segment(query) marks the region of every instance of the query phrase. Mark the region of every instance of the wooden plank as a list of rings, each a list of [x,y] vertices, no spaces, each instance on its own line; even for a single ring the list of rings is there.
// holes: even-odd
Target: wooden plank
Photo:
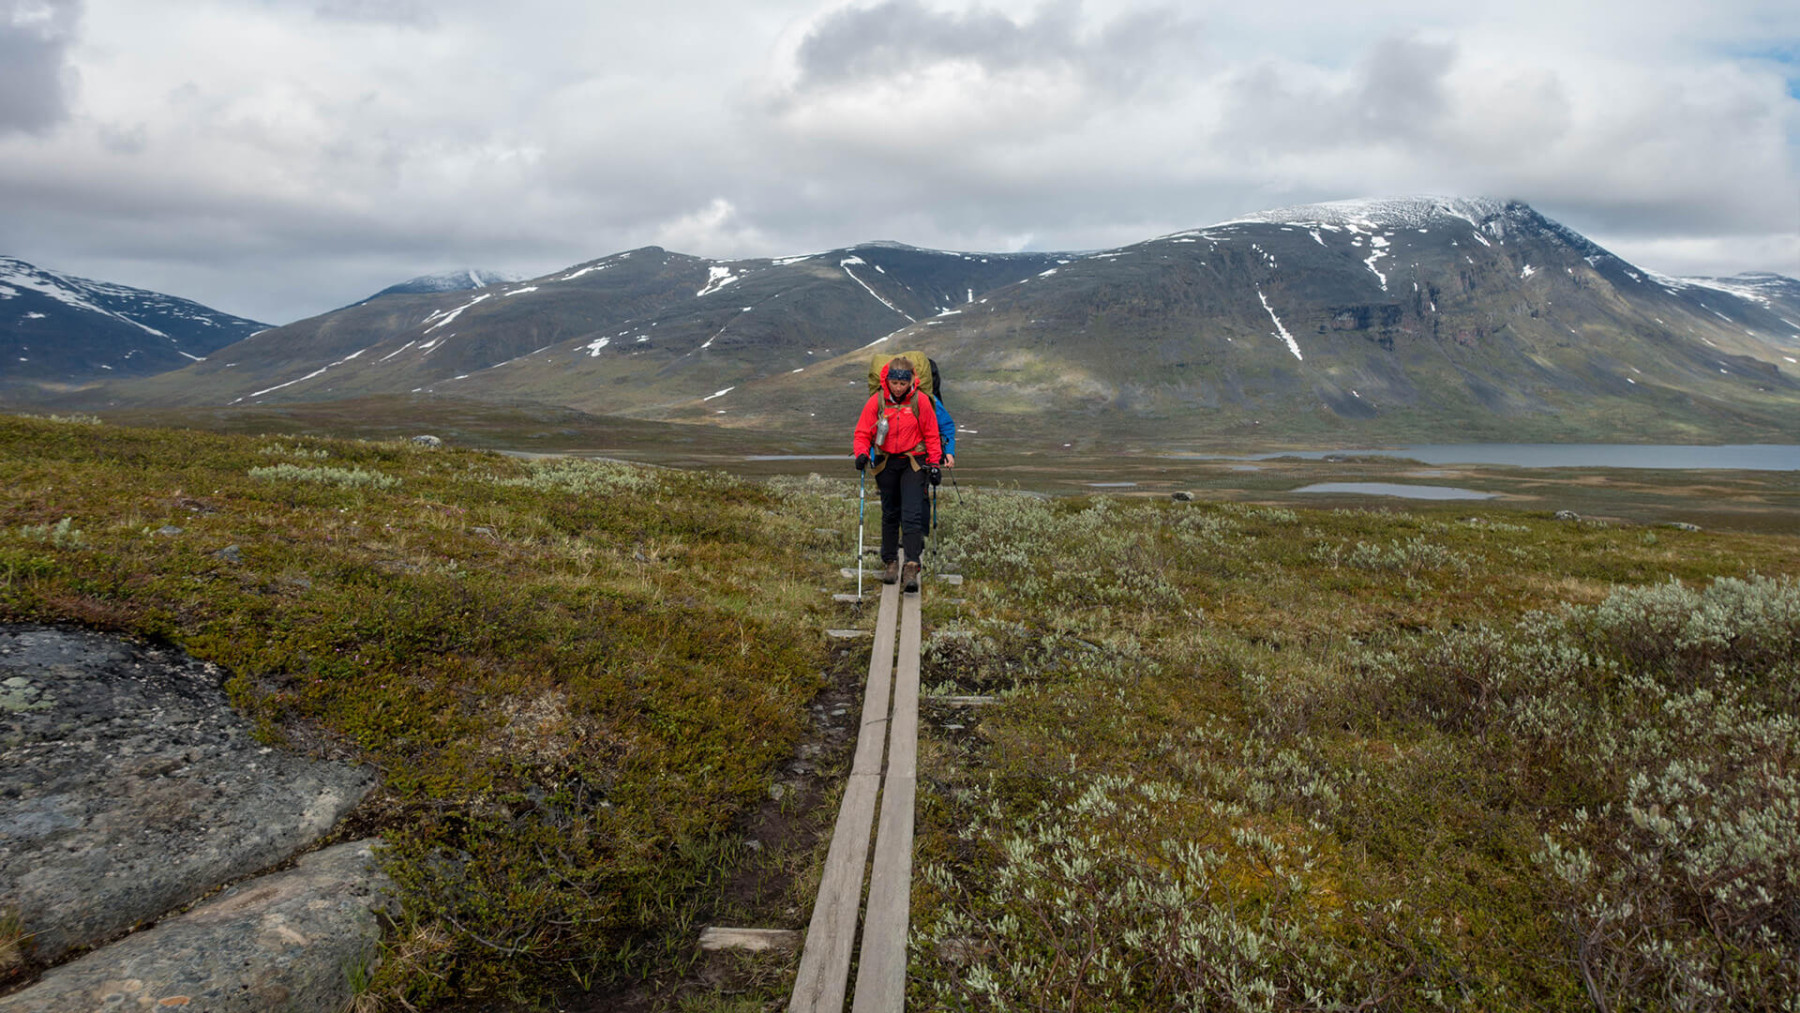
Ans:
[[[921,595],[910,595],[904,599],[898,648],[899,653],[886,773],[883,783],[881,810],[852,1011],[856,1013],[899,1013],[904,1007],[914,826],[921,632]]]
[[[870,835],[874,818],[887,722],[901,595],[897,584],[883,587],[855,757],[829,848],[789,1007],[791,1013],[842,1013],[854,944]]]

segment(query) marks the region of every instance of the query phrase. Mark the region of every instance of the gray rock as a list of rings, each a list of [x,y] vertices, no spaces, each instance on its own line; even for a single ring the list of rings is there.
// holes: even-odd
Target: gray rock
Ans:
[[[422,447],[434,449],[442,447],[443,443],[442,439],[433,435],[423,434],[411,437],[411,442],[415,445]]]
[[[391,883],[372,866],[371,840],[338,845],[303,857],[293,869],[244,881],[192,910],[47,972],[37,983],[0,1000],[0,1013],[88,1013],[95,1010],[181,1008],[217,1013],[316,1012],[340,1011],[353,996],[351,972],[372,966],[381,929],[378,913],[396,915]]]
[[[1554,515],[1554,519],[1561,521],[1578,521],[1582,518],[1573,510],[1558,510]]]
[[[1666,526],[1677,530],[1693,532],[1697,532],[1702,530],[1701,526],[1686,522],[1668,522]]]
[[[171,537],[182,534],[185,529],[172,525],[165,525],[157,530],[154,534]]]
[[[1171,499],[1176,502],[1192,502],[1195,498],[1191,492],[1184,491],[1178,491],[1171,494]]]
[[[213,553],[214,557],[233,564],[240,564],[244,561],[241,549],[238,545],[234,544]]]
[[[91,632],[57,628],[0,626],[0,678],[19,705],[0,708],[0,910],[15,909],[34,939],[34,959],[47,963],[74,947],[98,943],[203,895],[218,885],[266,868],[318,839],[374,785],[370,770],[312,760],[257,744],[249,721],[231,710],[219,669],[171,649],[147,647]]]

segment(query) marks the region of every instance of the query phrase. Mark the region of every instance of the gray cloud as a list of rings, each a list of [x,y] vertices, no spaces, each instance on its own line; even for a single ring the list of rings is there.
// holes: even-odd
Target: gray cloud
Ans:
[[[1017,20],[1001,12],[976,6],[962,12],[933,10],[916,0],[888,0],[873,7],[848,7],[829,14],[815,25],[797,50],[798,91],[901,76],[947,62],[971,62],[994,74],[1036,67],[1060,67],[1121,89],[1139,86],[1167,55],[1198,51],[1201,40],[1200,25],[1167,8],[1128,11],[1095,33],[1083,33],[1079,0],[1051,0],[1029,19]]]
[[[1343,80],[1295,80],[1291,68],[1266,62],[1245,74],[1232,86],[1224,134],[1233,141],[1263,150],[1312,151],[1359,144],[1414,144],[1434,136],[1450,108],[1445,81],[1457,58],[1457,49],[1450,44],[1391,37],[1378,41],[1350,74]]]
[[[436,25],[436,16],[431,6],[422,0],[319,0],[315,8],[316,15],[323,20],[397,25],[426,28]]]
[[[0,134],[11,132],[42,133],[68,118],[70,97],[74,84],[74,74],[65,60],[81,15],[81,0],[0,0]]]
[[[1704,10],[1542,0],[1479,8],[1427,0],[1373,0],[1359,6],[1288,0],[1205,6],[1205,28],[1173,0],[694,0],[682,5],[470,0],[199,0],[178,4],[91,3],[71,43],[79,1],[0,0],[0,38],[21,42],[17,11],[34,12],[35,51],[80,68],[82,91],[24,90],[53,97],[49,123],[74,115],[80,128],[23,134],[16,115],[0,121],[0,251],[63,270],[169,291],[277,323],[346,303],[413,274],[462,265],[532,274],[651,242],[707,257],[802,253],[879,237],[950,249],[1096,249],[1299,201],[1426,192],[1518,197],[1659,270],[1722,272],[1758,266],[1800,275],[1797,247],[1795,146],[1800,110],[1780,71],[1729,48],[1800,32],[1792,0],[1718,0]],[[21,91],[0,83],[0,106]],[[26,65],[2,55],[0,74]]]

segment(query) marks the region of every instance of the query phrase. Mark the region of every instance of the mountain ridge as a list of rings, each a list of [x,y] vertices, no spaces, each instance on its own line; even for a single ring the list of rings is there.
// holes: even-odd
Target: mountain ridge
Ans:
[[[106,375],[148,375],[194,362],[269,326],[178,297],[110,282],[97,281],[46,269],[14,257],[0,256],[0,384],[79,384]]]
[[[1670,279],[1642,270],[1518,200],[1410,196],[1274,208],[1104,251],[963,254],[880,241],[798,256],[713,261],[649,246],[583,262],[539,277],[461,292],[392,295],[259,334],[218,359],[85,394],[89,405],[244,404],[418,393],[549,404],[641,419],[743,425],[823,426],[855,400],[870,347],[920,347],[939,357],[976,414],[1042,430],[1044,417],[1073,412],[1098,431],[1166,428],[1290,435],[1454,427],[1496,438],[1527,430],[1549,438],[1705,438],[1784,431],[1800,403],[1794,368],[1800,351],[1800,282],[1767,273],[1732,279]]]

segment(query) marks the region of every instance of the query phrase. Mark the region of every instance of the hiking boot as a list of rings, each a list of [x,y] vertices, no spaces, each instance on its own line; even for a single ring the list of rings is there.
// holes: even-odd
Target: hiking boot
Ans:
[[[881,576],[882,583],[887,584],[893,584],[898,581],[900,573],[900,563],[898,559],[887,560]]]
[[[909,561],[904,564],[902,571],[903,591],[910,593],[918,592],[919,586],[920,563]]]

